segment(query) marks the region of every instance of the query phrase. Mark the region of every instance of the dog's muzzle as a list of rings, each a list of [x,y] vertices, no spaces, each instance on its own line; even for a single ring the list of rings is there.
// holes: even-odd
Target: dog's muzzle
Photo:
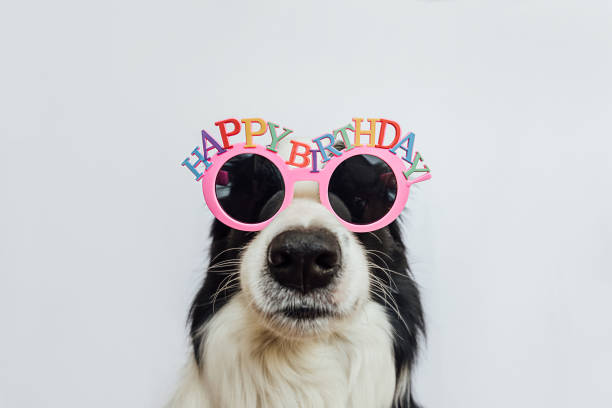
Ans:
[[[329,286],[337,275],[341,267],[341,248],[335,235],[326,229],[297,229],[283,232],[276,236],[269,244],[267,256],[267,266],[272,278],[282,286],[304,294]]]

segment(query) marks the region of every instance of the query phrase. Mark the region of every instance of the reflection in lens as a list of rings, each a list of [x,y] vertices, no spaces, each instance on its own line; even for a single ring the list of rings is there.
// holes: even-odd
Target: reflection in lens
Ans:
[[[368,224],[378,221],[386,215],[392,207],[395,201],[397,193],[397,180],[391,168],[380,158],[370,155],[358,155],[345,160],[335,169],[330,179],[328,192],[331,206],[338,216],[348,222],[355,224]]]
[[[218,172],[215,187],[216,196],[220,205],[229,216],[238,221],[246,223],[255,223],[265,221],[275,215],[280,208],[284,198],[284,181],[278,168],[269,160],[262,156],[254,154],[240,154],[228,160]]]

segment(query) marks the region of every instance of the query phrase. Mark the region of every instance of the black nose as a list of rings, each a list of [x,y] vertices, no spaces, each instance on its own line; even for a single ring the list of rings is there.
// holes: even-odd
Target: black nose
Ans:
[[[268,249],[268,268],[275,280],[282,285],[306,293],[314,289],[326,287],[338,272],[340,267],[341,248],[334,234],[323,229],[315,230],[291,230],[281,233],[272,240]]]

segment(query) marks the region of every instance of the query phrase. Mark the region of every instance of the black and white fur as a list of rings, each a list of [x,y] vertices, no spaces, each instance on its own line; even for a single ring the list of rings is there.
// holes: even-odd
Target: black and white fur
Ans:
[[[418,288],[411,277],[398,221],[372,233],[353,233],[345,229],[329,211],[319,203],[316,183],[303,182],[296,185],[293,202],[262,231],[251,233],[231,229],[215,219],[211,232],[210,262],[205,280],[194,301],[190,313],[193,352],[179,387],[168,408],[200,408],[245,407],[280,408],[293,407],[414,408],[410,378],[420,336],[425,330]],[[335,235],[342,249],[341,272],[330,287],[306,294],[294,292],[277,284],[266,271],[267,251],[271,240],[280,233],[296,229],[304,231],[325,229]],[[311,308],[330,313],[314,316],[282,313],[289,308]]]

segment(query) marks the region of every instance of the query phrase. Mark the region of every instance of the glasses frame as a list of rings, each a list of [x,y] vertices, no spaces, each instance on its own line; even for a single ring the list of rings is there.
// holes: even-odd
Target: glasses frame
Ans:
[[[402,211],[407,201],[411,185],[432,178],[429,172],[411,180],[406,179],[404,174],[405,168],[404,160],[387,149],[364,146],[355,147],[349,150],[343,151],[341,156],[333,155],[319,171],[313,172],[309,166],[304,168],[290,167],[278,153],[271,151],[260,145],[244,148],[245,143],[237,143],[230,149],[211,158],[212,164],[208,167],[202,180],[202,190],[207,205],[215,217],[224,224],[232,228],[245,231],[260,231],[272,222],[274,218],[290,205],[293,199],[294,186],[297,181],[313,181],[318,183],[320,201],[340,222],[344,227],[353,232],[369,232],[385,227],[398,217]],[[227,161],[241,154],[257,154],[269,160],[277,167],[283,179],[285,194],[283,201],[278,211],[266,221],[252,224],[241,222],[232,218],[223,210],[216,196],[216,180],[219,171]],[[395,200],[391,208],[381,219],[369,224],[353,224],[346,221],[336,214],[330,203],[328,193],[329,183],[331,176],[337,167],[347,159],[360,155],[370,155],[380,158],[392,169],[397,181],[397,191]]]

